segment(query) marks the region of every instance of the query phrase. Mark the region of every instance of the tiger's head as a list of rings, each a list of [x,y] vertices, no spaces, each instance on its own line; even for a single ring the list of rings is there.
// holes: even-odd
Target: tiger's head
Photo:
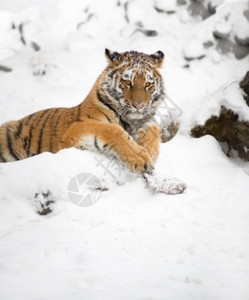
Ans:
[[[156,109],[163,99],[165,95],[163,80],[159,70],[163,63],[164,55],[162,51],[157,51],[156,53],[149,55],[134,51],[120,53],[111,51],[107,49],[105,51],[108,61],[108,65],[103,74],[101,82],[101,93],[110,106],[112,107],[121,118],[128,120],[142,119],[148,116],[154,116]]]

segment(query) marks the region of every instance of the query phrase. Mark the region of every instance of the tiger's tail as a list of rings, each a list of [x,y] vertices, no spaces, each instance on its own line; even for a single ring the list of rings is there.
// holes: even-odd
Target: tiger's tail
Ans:
[[[22,141],[21,135],[22,123],[19,121],[9,121],[11,122],[4,123],[0,128],[0,162],[6,162],[19,160],[27,157],[28,156],[24,146],[23,139]]]

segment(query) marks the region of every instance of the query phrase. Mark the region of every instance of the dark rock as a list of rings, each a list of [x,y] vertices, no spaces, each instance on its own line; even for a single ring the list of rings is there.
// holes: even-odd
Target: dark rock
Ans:
[[[228,38],[230,34],[230,32],[223,32],[218,30],[214,30],[213,32],[213,36],[218,39],[226,40]]]
[[[217,42],[216,47],[217,51],[221,54],[226,54],[230,52],[232,52],[234,44],[233,42],[229,40],[225,40],[217,39]]]
[[[212,5],[209,1],[208,5],[208,9],[211,14],[215,14],[216,12],[216,8],[217,7],[213,6]]]
[[[208,42],[204,42],[203,44],[205,48],[209,48],[213,46],[214,44],[214,42],[212,41],[206,41]]]
[[[20,35],[20,39],[24,46],[25,44],[26,46],[26,41],[23,35],[23,28],[25,24],[20,24],[18,27],[18,28]]]
[[[198,59],[196,60],[200,60],[206,57],[207,56],[203,54],[203,55],[193,57],[191,56],[187,56],[185,55],[184,57],[186,61],[190,61]]]
[[[246,18],[248,21],[249,23],[249,10],[245,10],[243,14]]]
[[[177,5],[186,5],[187,4],[186,0],[177,0]]]
[[[191,2],[187,9],[188,9],[189,14],[193,17],[201,16],[203,20],[207,19],[211,14],[202,2],[196,1],[192,1],[194,2]]]
[[[248,31],[248,36],[244,38],[242,38],[236,35],[235,38],[236,42],[241,45],[244,46],[249,46],[249,33]]]
[[[226,154],[230,157],[230,152],[232,149],[238,151],[238,156],[244,160],[249,161],[249,122],[239,121],[239,116],[231,110],[226,108],[225,106],[221,106],[220,116],[212,116],[206,121],[204,125],[200,126],[200,125],[194,127],[191,131],[192,136],[197,138],[208,134],[213,136],[220,142],[227,142],[229,150]]]
[[[216,39],[217,43],[216,44],[216,50],[221,54],[234,53],[235,57],[238,59],[242,59],[248,55],[249,53],[249,46],[242,45],[234,42],[229,39],[226,40],[222,39]]]
[[[159,33],[155,30],[143,30],[143,32],[146,36],[151,37],[157,36],[158,34]]]
[[[221,144],[225,153],[230,156],[232,150],[237,150],[238,156],[244,160],[249,161],[249,121],[241,121],[238,114],[223,105],[221,106],[219,116],[210,116],[206,121],[204,125],[196,125],[191,131],[191,135],[197,138],[209,134],[216,138]],[[240,83],[240,87],[245,93],[244,99],[249,107],[249,70],[243,79]],[[224,143],[228,145],[228,149],[224,147]]]
[[[216,10],[218,6],[224,2],[224,0],[217,1],[213,1],[211,0],[208,4],[208,9],[211,14],[217,13],[216,12]]]
[[[245,76],[243,80],[240,83],[240,87],[242,88],[246,95],[244,95],[244,98],[248,106],[249,106],[249,71],[248,71]]]
[[[155,6],[154,9],[159,13],[173,14],[177,12],[174,10],[167,10],[159,8],[160,7]]]
[[[126,22],[129,23],[130,23],[129,17],[128,14],[128,8],[129,2],[128,1],[124,3],[125,18]]]
[[[31,43],[31,47],[36,51],[40,51],[41,47],[35,42],[32,41]]]
[[[158,32],[155,30],[151,30],[141,29],[139,28],[135,30],[132,34],[133,35],[138,32],[140,32],[144,34],[145,36],[152,37],[158,36]]]
[[[237,59],[242,59],[248,55],[249,53],[249,46],[240,45],[236,43],[234,43],[232,49],[232,51]]]
[[[6,72],[10,72],[13,70],[11,68],[1,65],[0,66],[0,71]]]

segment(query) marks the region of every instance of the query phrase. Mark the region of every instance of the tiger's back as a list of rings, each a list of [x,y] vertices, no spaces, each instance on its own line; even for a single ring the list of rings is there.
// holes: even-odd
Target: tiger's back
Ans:
[[[11,121],[4,124],[0,127],[0,161],[5,162],[19,160],[47,151],[54,153],[58,151],[60,142],[63,135],[70,125],[74,122],[76,117],[74,110],[65,108],[53,108],[40,111],[25,117],[17,121]]]

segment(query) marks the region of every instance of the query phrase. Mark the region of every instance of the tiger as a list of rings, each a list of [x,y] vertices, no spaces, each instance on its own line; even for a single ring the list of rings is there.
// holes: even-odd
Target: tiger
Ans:
[[[164,54],[161,50],[151,54],[134,51],[119,52],[105,49],[105,53],[107,60],[107,65],[96,81],[86,98],[78,106],[45,109],[31,114],[19,120],[4,123],[0,128],[0,162],[9,162],[24,159],[45,152],[55,153],[63,149],[74,147],[80,149],[112,154],[132,172],[151,172],[159,154],[159,145],[161,141],[160,130],[155,117],[156,111],[165,96],[164,82],[159,70],[163,64]]]

